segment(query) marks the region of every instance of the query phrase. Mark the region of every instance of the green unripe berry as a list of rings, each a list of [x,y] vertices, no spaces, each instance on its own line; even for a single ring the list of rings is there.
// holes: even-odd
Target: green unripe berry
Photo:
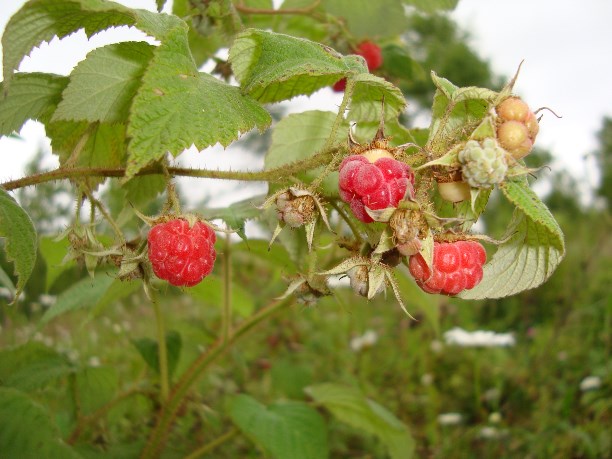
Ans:
[[[458,155],[458,159],[462,166],[462,174],[464,179],[471,187],[478,188],[489,188],[503,181],[508,168],[505,159],[506,151],[498,145],[495,139],[487,138],[481,143],[475,140],[471,140],[466,143],[465,147]]]

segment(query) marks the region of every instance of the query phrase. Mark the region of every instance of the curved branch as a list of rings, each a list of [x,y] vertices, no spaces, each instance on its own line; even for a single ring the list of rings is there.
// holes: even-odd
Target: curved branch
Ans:
[[[299,8],[271,9],[265,9],[249,7],[241,3],[233,5],[237,12],[244,14],[259,15],[308,15],[314,11],[318,7],[322,0],[316,0],[310,5],[305,7]]]
[[[286,181],[289,176],[327,164],[337,148],[333,148],[316,154],[306,159],[268,170],[258,171],[232,171],[168,167],[167,171],[170,175],[178,176],[247,181],[257,181],[280,182]],[[125,178],[125,168],[71,168],[61,167],[50,171],[41,173],[6,182],[0,184],[1,187],[8,191],[51,181],[89,177]],[[164,169],[158,165],[152,165],[139,171],[135,176],[158,175],[165,175]]]

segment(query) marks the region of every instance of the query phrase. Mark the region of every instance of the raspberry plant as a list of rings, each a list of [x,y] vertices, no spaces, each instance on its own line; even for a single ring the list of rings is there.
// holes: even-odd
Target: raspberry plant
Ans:
[[[15,303],[34,269],[39,241],[32,221],[11,195],[12,190],[56,180],[70,180],[77,208],[73,223],[65,233],[66,263],[83,263],[91,274],[42,315],[41,326],[78,308],[107,305],[142,288],[155,311],[157,341],[134,344],[157,375],[145,389],[156,393],[150,412],[151,429],[144,434],[138,455],[144,458],[160,457],[189,406],[195,381],[248,331],[295,301],[310,306],[323,297],[335,294],[330,279],[346,275],[355,293],[370,299],[390,289],[407,315],[413,310],[414,284],[431,294],[455,295],[464,299],[501,298],[538,286],[547,280],[565,255],[564,238],[553,216],[529,187],[527,157],[539,129],[537,117],[514,93],[515,77],[501,90],[458,86],[432,72],[431,77],[436,88],[428,130],[403,125],[400,119],[407,102],[399,87],[386,80],[380,46],[398,47],[395,41],[405,28],[405,1],[361,2],[359,9],[345,0],[304,2],[288,1],[277,11],[268,2],[215,0],[198,2],[174,1],[174,15],[133,9],[105,0],[30,0],[8,22],[2,41],[4,51],[0,135],[10,135],[31,118],[44,123],[60,168],[0,184],[0,235],[5,238],[5,251],[15,270]],[[328,458],[327,422],[313,406],[300,401],[264,405],[246,394],[234,395],[227,405],[227,415],[235,427],[228,439],[238,430],[271,457]],[[13,422],[4,418],[14,436],[0,436],[0,450],[16,457],[29,442],[29,425],[35,422],[45,451],[27,450],[24,454],[52,457],[81,457],[78,446],[96,441],[95,423],[105,416],[106,404],[82,413],[76,392],[68,405],[78,407],[65,416],[62,439],[50,416],[24,387],[0,387],[0,405],[20,414]],[[175,380],[170,360],[181,340],[164,329],[170,310],[161,310],[170,284],[183,287],[184,295],[213,283],[216,231],[235,232],[245,243],[226,235],[220,253],[222,317],[219,335]],[[286,289],[255,310],[240,311],[242,322],[233,311],[232,256],[249,257],[250,246],[245,231],[245,221],[254,220],[271,232],[270,250],[280,244],[292,255],[293,272],[287,274]],[[411,457],[412,439],[399,420],[354,390],[330,383],[309,386],[307,395],[336,417],[383,440],[392,458]],[[121,25],[136,27],[159,43],[123,42],[95,49],[67,75],[16,72],[22,59],[41,43],[83,29],[87,35]],[[226,147],[250,130],[273,131],[263,171],[188,169],[177,167],[173,160],[193,144],[199,151],[218,143]],[[173,181],[179,176],[267,182],[270,192],[222,209],[199,208],[185,214]],[[312,110],[283,117],[273,127],[268,105],[334,86],[346,80],[338,112]],[[472,231],[495,188],[516,208],[502,240]],[[103,183],[123,189],[123,209],[119,217],[110,213],[103,199]],[[90,369],[56,367],[56,371],[85,388]],[[197,457],[217,442],[204,445],[181,444],[182,452]],[[318,23],[307,34],[296,22],[276,20],[281,15]],[[167,203],[159,213],[149,207],[150,199],[165,191]],[[208,59],[218,63],[212,74],[198,70]],[[227,62],[214,54],[223,47],[230,48]],[[383,34],[370,20],[373,16],[386,25]],[[18,349],[7,358],[20,362]],[[357,52],[345,56],[333,48]]]

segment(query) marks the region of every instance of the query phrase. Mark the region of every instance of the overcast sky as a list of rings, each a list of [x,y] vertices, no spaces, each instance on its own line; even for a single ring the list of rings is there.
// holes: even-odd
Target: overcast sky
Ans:
[[[612,17],[612,0],[585,0],[579,3],[567,0],[520,0],[506,1],[460,0],[459,6],[451,15],[472,36],[471,43],[481,56],[490,60],[495,71],[503,75],[512,75],[521,61],[525,61],[515,91],[525,99],[532,108],[548,106],[564,117],[560,120],[545,112],[536,144],[550,150],[556,159],[552,167],[561,167],[590,182],[597,178],[592,162],[583,158],[597,146],[596,135],[604,116],[612,116],[612,91],[609,84],[612,67],[612,27],[608,24]],[[112,42],[145,39],[137,30],[121,30],[98,34],[87,42],[83,33],[78,33],[59,42],[56,38],[50,45],[43,45],[22,62],[21,71],[43,71],[65,74],[93,48]],[[45,143],[44,130],[35,123],[29,123],[21,133],[25,140],[0,138],[0,181],[21,176],[23,165],[41,143]],[[196,167],[240,167],[240,155],[217,155],[217,148],[210,154],[189,153],[181,156],[181,163],[189,162]],[[326,88],[322,95],[292,101],[293,110],[316,109],[333,110],[337,108],[339,97]],[[3,0],[0,9],[0,31],[3,31],[9,18],[26,0]],[[124,4],[135,7],[154,9],[155,0],[119,0]],[[55,162],[51,157],[46,162],[51,167]]]

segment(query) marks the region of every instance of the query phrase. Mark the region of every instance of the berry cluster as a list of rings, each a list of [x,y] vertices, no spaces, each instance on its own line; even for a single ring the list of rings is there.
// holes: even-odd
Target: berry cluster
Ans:
[[[448,295],[456,295],[464,290],[473,289],[483,278],[483,266],[486,261],[486,252],[480,243],[473,241],[459,241],[450,243],[434,243],[433,268],[433,274],[420,253],[410,257],[409,268],[412,275],[421,289],[428,293],[438,293]]]
[[[481,143],[475,140],[471,140],[466,143],[465,147],[458,155],[458,159],[462,166],[462,173],[463,179],[469,183],[469,185],[475,188],[490,188],[494,185],[503,181],[508,168],[505,157],[506,153],[493,138],[487,138]]]
[[[502,147],[510,153],[515,159],[519,159],[527,155],[532,149],[534,142],[539,130],[539,125],[534,113],[529,108],[527,104],[517,97],[509,97],[496,107],[496,112],[499,118],[498,121],[497,134],[498,140]]]
[[[339,189],[341,198],[350,205],[352,211],[356,218],[366,223],[374,221],[365,210],[366,205],[370,210],[377,210],[397,206],[398,202],[403,199],[407,191],[413,196],[414,174],[411,168],[406,164],[394,159],[388,152],[384,151],[387,155],[376,157],[372,156],[373,162],[365,155],[352,155],[345,158],[339,168]]]
[[[196,222],[191,228],[185,219],[175,219],[155,225],[150,231],[148,237],[148,255],[154,272],[157,277],[168,281],[171,285],[191,287],[197,284],[212,271],[216,257],[214,246],[216,239],[213,229],[204,223]]]
[[[362,56],[366,61],[368,71],[372,72],[379,68],[382,65],[383,61],[381,49],[378,45],[369,41],[364,41],[358,45],[358,46],[353,52],[358,55]],[[346,77],[333,84],[334,91],[341,92],[345,90],[346,86]]]

